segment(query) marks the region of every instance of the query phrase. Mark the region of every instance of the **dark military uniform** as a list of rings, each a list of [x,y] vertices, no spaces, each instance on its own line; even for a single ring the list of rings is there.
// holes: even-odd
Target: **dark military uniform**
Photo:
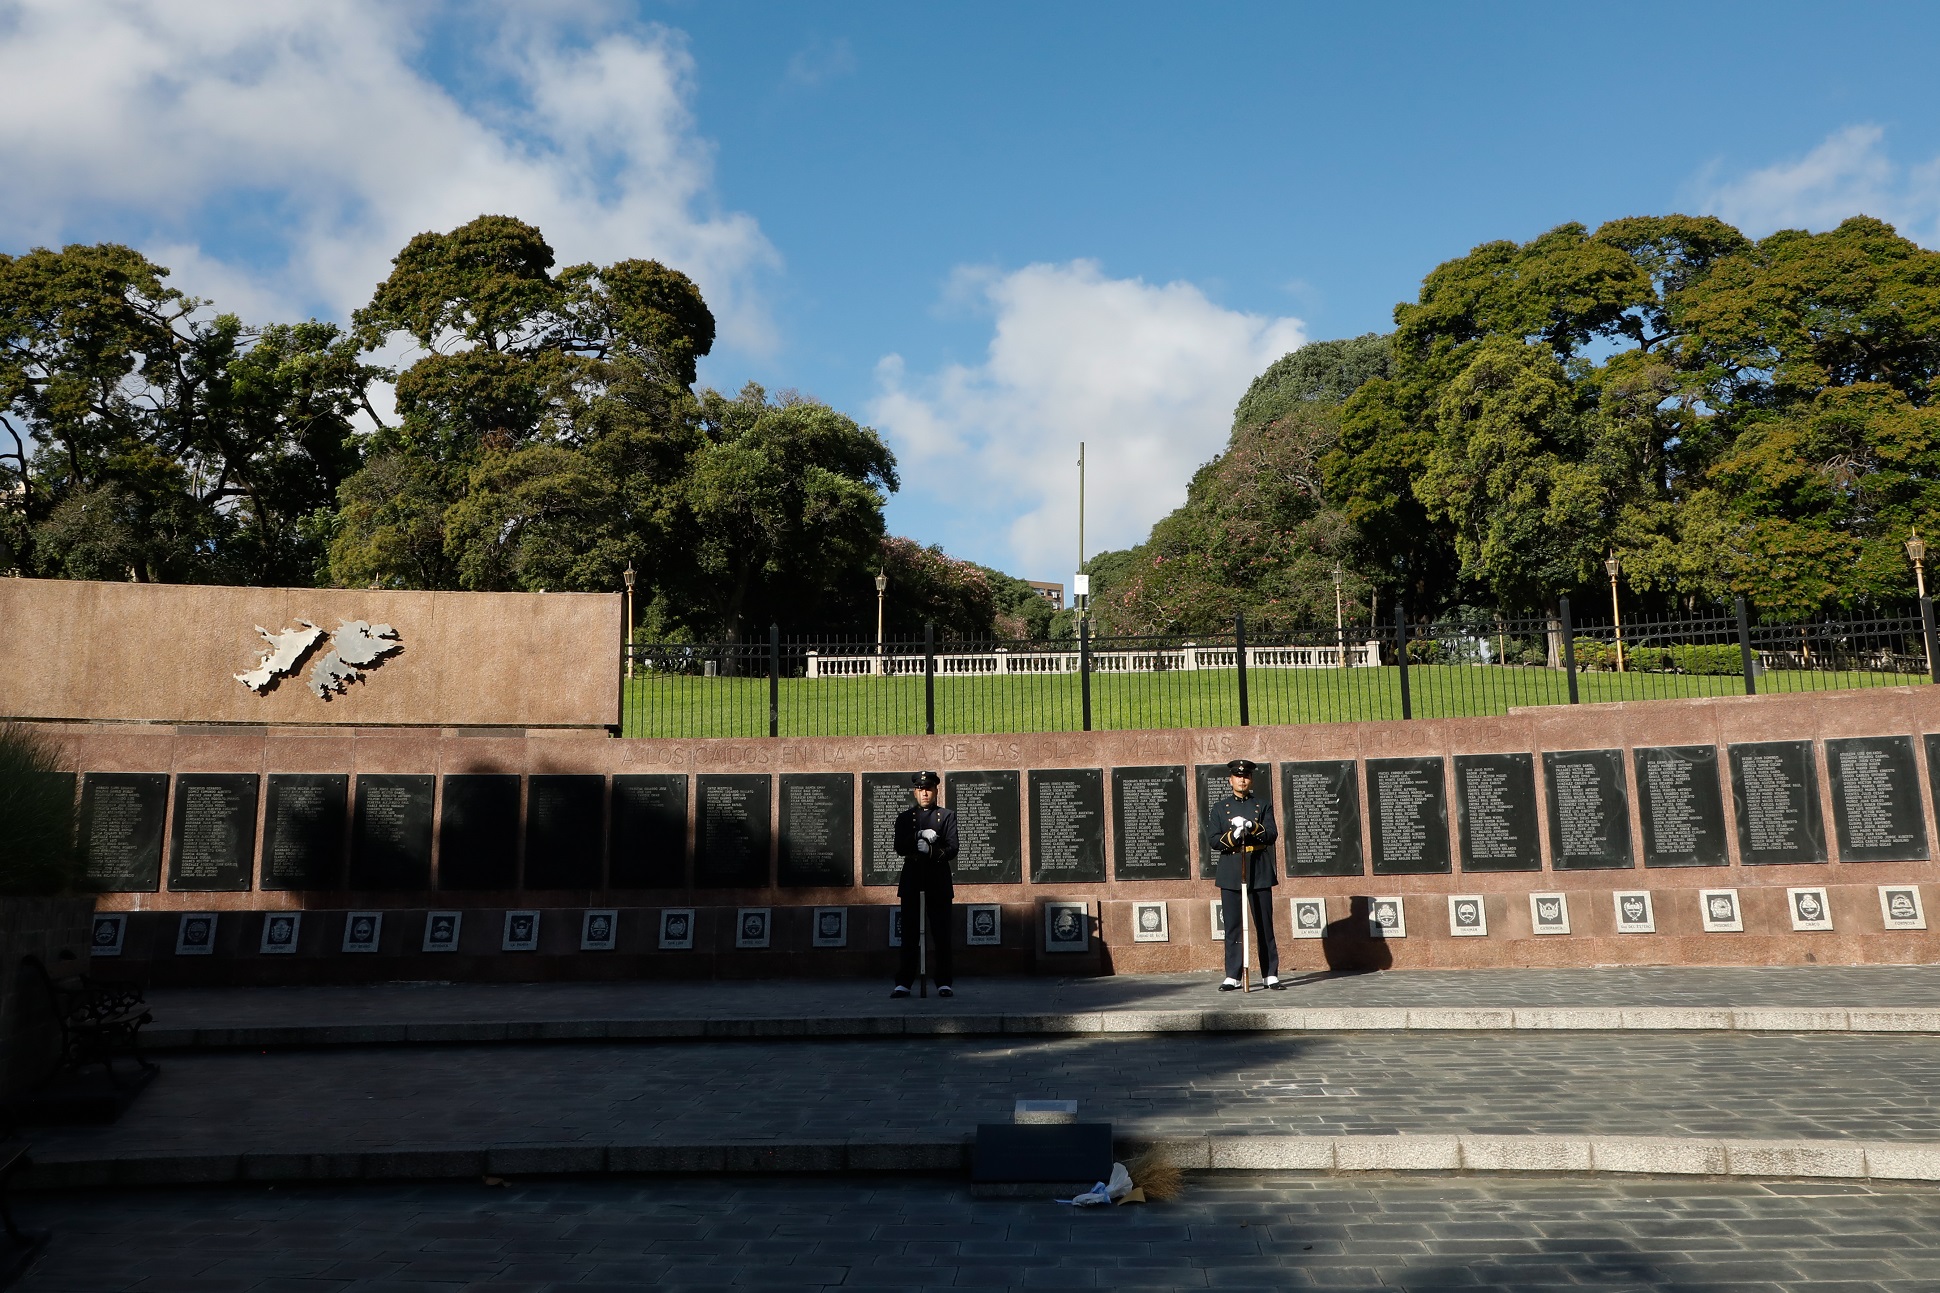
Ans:
[[[1225,931],[1225,977],[1238,980],[1244,971],[1241,892],[1243,881],[1248,893],[1263,976],[1277,980],[1279,965],[1273,918],[1273,889],[1278,883],[1273,846],[1277,840],[1277,825],[1272,806],[1256,795],[1229,793],[1210,807],[1207,824],[1208,837],[1215,840],[1219,853],[1215,880],[1220,890]],[[1231,822],[1237,816],[1255,824],[1240,838]]]
[[[897,985],[906,989],[915,981],[918,971],[918,952],[922,922],[920,898],[927,896],[927,918],[933,949],[930,971],[938,987],[952,985],[951,916],[954,892],[950,864],[958,854],[958,830],[956,812],[939,804],[929,808],[912,805],[896,818],[894,835],[894,850],[905,859],[898,886],[902,915],[902,943]],[[937,836],[927,853],[919,848],[920,832],[933,829]]]

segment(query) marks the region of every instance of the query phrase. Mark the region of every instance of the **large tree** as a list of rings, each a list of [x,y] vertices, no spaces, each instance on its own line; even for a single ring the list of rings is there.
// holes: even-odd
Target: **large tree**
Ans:
[[[338,486],[359,464],[353,421],[371,413],[368,390],[380,374],[336,326],[317,322],[252,329],[165,284],[168,271],[127,247],[104,243],[0,257],[0,488],[0,562],[28,574],[90,578],[258,583],[309,583],[316,574]]]

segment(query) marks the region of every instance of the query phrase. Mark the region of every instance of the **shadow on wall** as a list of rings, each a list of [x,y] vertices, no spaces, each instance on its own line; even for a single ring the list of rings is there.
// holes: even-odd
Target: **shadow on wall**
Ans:
[[[1322,939],[1323,953],[1329,971],[1354,974],[1382,971],[1392,968],[1393,953],[1386,940],[1370,936],[1371,898],[1363,896],[1351,897],[1348,916],[1325,926]]]

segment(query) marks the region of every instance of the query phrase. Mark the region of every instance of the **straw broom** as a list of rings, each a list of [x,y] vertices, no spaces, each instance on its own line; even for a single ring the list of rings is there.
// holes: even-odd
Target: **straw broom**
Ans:
[[[1149,1200],[1166,1201],[1177,1199],[1183,1192],[1183,1177],[1181,1169],[1173,1163],[1157,1148],[1140,1153],[1124,1164],[1134,1184]]]

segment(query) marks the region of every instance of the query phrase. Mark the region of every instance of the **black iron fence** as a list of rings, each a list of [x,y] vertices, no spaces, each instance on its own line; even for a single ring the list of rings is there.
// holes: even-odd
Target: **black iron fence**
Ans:
[[[1497,715],[1525,706],[1890,686],[1938,681],[1932,602],[1923,599],[1917,614],[1777,625],[1752,623],[1741,600],[1731,614],[1617,623],[1576,623],[1564,598],[1556,615],[1411,622],[1399,610],[1391,621],[1254,635],[1237,619],[1231,632],[1207,635],[1079,638],[1060,641],[978,641],[789,639],[773,628],[765,642],[635,645],[623,651],[622,734],[677,738],[1053,732]]]

